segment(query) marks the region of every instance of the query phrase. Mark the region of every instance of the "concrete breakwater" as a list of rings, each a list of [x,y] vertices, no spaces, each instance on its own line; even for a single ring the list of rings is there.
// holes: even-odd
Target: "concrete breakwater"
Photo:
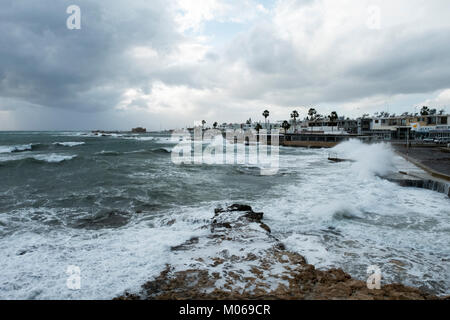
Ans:
[[[429,176],[426,174],[416,174],[404,172],[399,172],[383,177],[389,181],[394,182],[404,187],[411,187],[422,188],[446,194],[450,198],[450,182],[449,182]]]
[[[397,146],[394,147],[397,154],[406,160],[411,165],[403,170],[385,177],[389,181],[395,182],[404,187],[413,187],[422,188],[438,192],[443,193],[450,197],[450,175],[448,174],[449,160],[448,156],[438,148],[413,148],[409,150],[402,146]]]

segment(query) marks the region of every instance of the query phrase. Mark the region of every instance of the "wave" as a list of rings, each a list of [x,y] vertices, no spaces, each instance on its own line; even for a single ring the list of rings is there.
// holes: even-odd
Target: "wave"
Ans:
[[[156,139],[153,137],[143,137],[131,136],[127,136],[123,138],[126,139],[130,140],[145,141],[152,141]]]
[[[172,152],[171,148],[154,148],[156,149],[147,150],[143,149],[139,150],[125,152],[115,151],[106,151],[104,150],[100,152],[95,153],[95,155],[106,156],[117,156],[133,154],[143,154],[160,153],[167,154]]]
[[[83,145],[86,143],[84,142],[54,142],[53,145],[55,145],[65,147],[73,147]]]
[[[35,144],[31,143],[29,144],[18,145],[6,146],[0,146],[0,153],[11,153],[28,151],[32,151],[34,148],[40,144]]]
[[[95,153],[95,155],[108,156],[118,156],[123,154],[122,152],[114,151],[107,151],[103,150],[100,152]]]
[[[170,148],[155,148],[157,149],[152,149],[153,152],[160,153],[171,153],[172,151],[172,149]]]
[[[349,140],[351,141],[341,143],[332,149],[332,153],[336,154],[338,158],[350,159],[355,161],[352,165],[352,167],[359,177],[366,179],[375,176],[383,176],[392,172],[395,171],[395,166],[394,161],[395,155],[390,145],[383,143],[366,144],[358,140]]]
[[[34,159],[38,161],[41,161],[49,163],[59,163],[65,161],[71,160],[77,157],[77,155],[70,155],[50,154],[46,154],[44,155],[39,155],[33,156],[33,160]]]
[[[77,157],[77,155],[65,155],[57,154],[51,153],[53,154],[44,154],[20,156],[12,156],[0,157],[0,163],[5,164],[9,163],[13,163],[21,161],[33,161],[49,163],[60,163],[62,162],[71,160]]]

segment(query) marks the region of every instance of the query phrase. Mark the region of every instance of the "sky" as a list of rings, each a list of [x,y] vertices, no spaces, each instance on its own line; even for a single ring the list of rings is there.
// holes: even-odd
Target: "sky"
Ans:
[[[214,122],[243,122],[250,118],[255,121],[263,120],[262,111],[269,109],[271,121],[288,119],[291,112],[297,109],[302,119],[312,106],[325,116],[332,111],[350,118],[383,110],[391,113],[417,112],[423,104],[450,112],[450,2],[446,0],[398,0],[392,1],[370,0],[137,0],[130,1],[54,0],[30,1],[1,0],[0,8],[0,130],[126,130],[141,125],[149,130],[172,129],[190,126],[203,119],[210,125]],[[65,10],[71,5],[77,5],[81,11],[80,29],[68,29],[66,20],[72,15]]]

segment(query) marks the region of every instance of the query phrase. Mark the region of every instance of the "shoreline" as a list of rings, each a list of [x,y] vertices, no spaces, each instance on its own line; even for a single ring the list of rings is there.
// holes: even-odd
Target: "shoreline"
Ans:
[[[450,299],[450,297],[439,297],[429,292],[400,284],[385,284],[379,289],[369,289],[365,281],[354,279],[341,269],[318,270],[301,255],[287,250],[284,244],[273,236],[269,227],[263,221],[263,213],[254,212],[250,206],[235,204],[224,209],[218,208],[211,220],[204,228],[210,228],[207,237],[193,238],[178,246],[170,248],[174,252],[192,252],[192,259],[188,265],[169,265],[155,278],[143,284],[140,292],[126,292],[114,300],[185,300],[189,299],[204,300],[252,300],[256,299],[271,300],[384,300],[431,300]],[[211,252],[211,248],[218,250],[212,255],[207,255],[202,251],[205,246],[210,249],[206,252]],[[256,249],[248,251],[248,243],[253,244]],[[228,248],[234,247],[241,248],[228,253]],[[224,243],[223,250],[219,249]]]

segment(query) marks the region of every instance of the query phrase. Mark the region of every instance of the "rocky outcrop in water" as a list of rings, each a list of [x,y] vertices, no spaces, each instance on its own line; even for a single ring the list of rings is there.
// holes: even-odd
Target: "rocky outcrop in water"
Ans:
[[[296,253],[288,251],[282,243],[272,235],[269,227],[263,223],[263,213],[254,212],[250,206],[235,204],[224,209],[217,208],[211,222],[203,227],[208,229],[207,236],[190,239],[184,243],[172,248],[174,263],[170,265],[154,279],[145,283],[139,293],[126,293],[117,299],[277,299],[289,300],[310,299],[359,299],[363,300],[402,299],[436,299],[438,298],[417,289],[398,284],[383,285],[380,290],[370,290],[364,281],[356,280],[339,268],[323,271],[307,263],[304,257]],[[183,260],[188,256],[188,261]]]

